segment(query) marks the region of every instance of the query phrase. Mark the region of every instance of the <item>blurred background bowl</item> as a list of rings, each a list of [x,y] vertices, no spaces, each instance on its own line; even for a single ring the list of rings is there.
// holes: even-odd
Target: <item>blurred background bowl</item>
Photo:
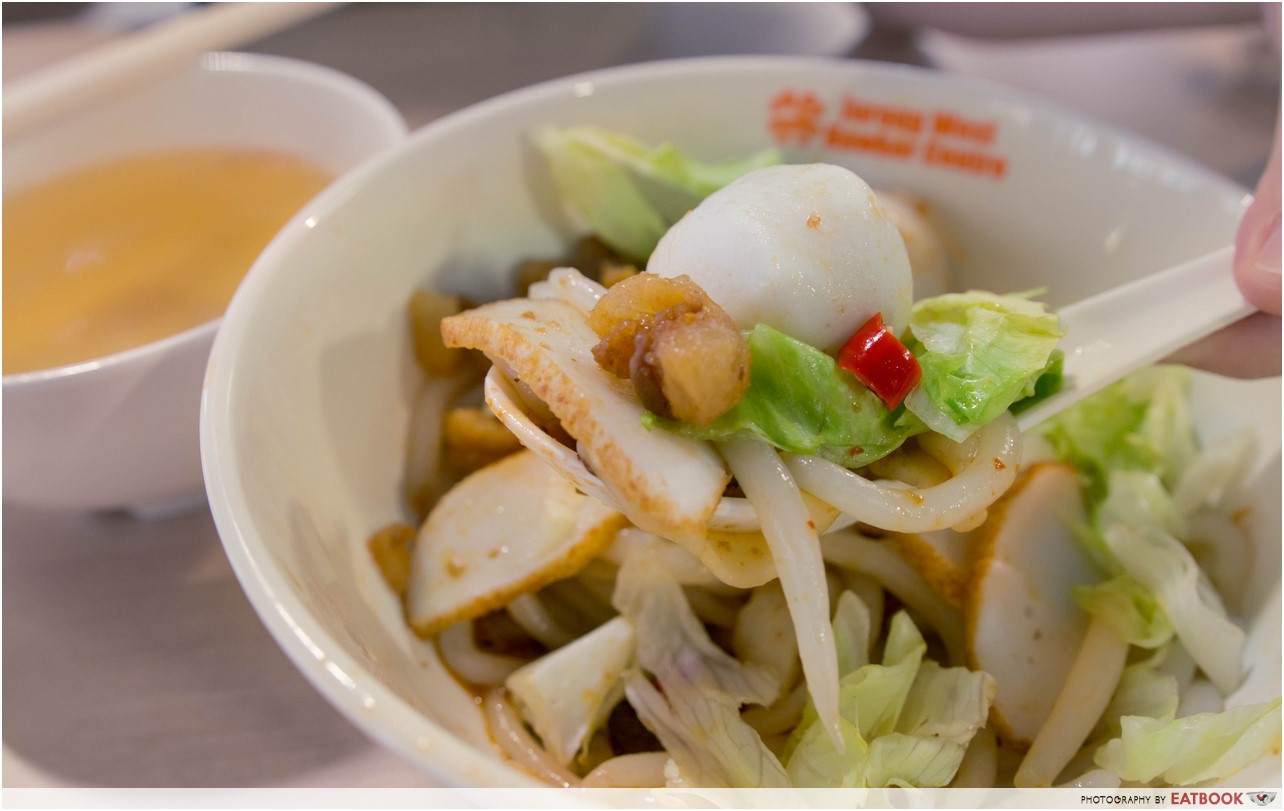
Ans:
[[[176,509],[202,498],[198,427],[201,381],[218,322],[214,321],[136,348],[73,365],[3,376],[5,500],[44,507],[87,510],[127,507],[143,513]],[[80,168],[122,157],[168,149],[198,147],[241,148],[285,153],[307,161],[335,176],[404,139],[407,127],[394,106],[370,87],[333,69],[287,58],[235,53],[209,53],[186,70],[4,143],[4,190],[5,196]]]
[[[202,414],[202,447],[210,505],[233,567],[262,620],[303,673],[355,724],[448,785],[526,785],[533,779],[498,759],[471,693],[452,679],[429,644],[407,630],[400,603],[383,582],[363,542],[377,527],[410,518],[401,498],[411,410],[423,382],[412,357],[405,302],[416,287],[435,286],[481,299],[506,295],[517,259],[560,254],[576,236],[561,216],[529,136],[540,125],[596,124],[655,143],[670,141],[700,158],[727,158],[777,144],[789,162],[824,161],[849,166],[876,186],[901,188],[928,198],[957,259],[953,287],[1015,291],[1047,286],[1052,303],[1063,304],[1230,243],[1245,202],[1244,189],[1162,148],[1003,87],[939,73],[860,62],[780,58],[729,58],[655,63],[574,76],[496,98],[429,124],[401,147],[351,174],[316,200],[267,247],[233,300],[212,353]],[[1261,449],[1252,532],[1261,563],[1245,587],[1247,604],[1260,611],[1256,639],[1277,639],[1279,590],[1279,381],[1246,383],[1199,377],[1193,407],[1206,441],[1246,424],[1258,426]],[[1244,699],[1278,689],[1279,647],[1251,649],[1258,665]]]

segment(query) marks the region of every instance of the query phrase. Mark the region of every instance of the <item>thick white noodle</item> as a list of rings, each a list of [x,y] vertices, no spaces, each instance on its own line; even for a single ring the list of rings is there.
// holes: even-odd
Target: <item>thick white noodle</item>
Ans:
[[[579,785],[579,778],[556,763],[527,730],[513,705],[506,700],[501,690],[493,688],[483,696],[483,711],[489,728],[496,743],[502,751],[535,776],[557,786],[570,787]]]
[[[1078,653],[1047,719],[1036,735],[1014,778],[1014,785],[1021,788],[1034,787],[1050,787],[1087,739],[1109,703],[1123,673],[1129,645],[1119,637],[1108,623],[1094,616],[1086,631]]]
[[[1117,773],[1104,769],[1094,769],[1083,773],[1077,777],[1057,787],[1062,788],[1107,789],[1113,789],[1121,787],[1121,781]]]
[[[1195,678],[1180,695],[1180,700],[1175,714],[1177,718],[1181,718],[1202,713],[1217,713],[1225,710],[1225,700],[1213,683],[1203,678]]]
[[[1173,639],[1168,644],[1164,658],[1156,665],[1156,671],[1161,674],[1171,676],[1176,680],[1178,695],[1184,694],[1192,683],[1196,676],[1197,666],[1193,658],[1178,639]]]
[[[618,532],[614,540],[595,562],[620,567],[630,555],[644,554],[655,560],[683,586],[697,586],[706,591],[723,596],[743,596],[744,590],[723,583],[693,554],[684,547],[635,527],[626,527]]]
[[[417,397],[411,413],[407,441],[407,459],[405,467],[406,493],[412,495],[425,483],[437,485],[439,461],[441,456],[444,421],[444,416],[450,403],[459,395],[464,384],[461,377],[427,378]]]
[[[664,769],[669,757],[666,752],[644,752],[617,756],[605,761],[583,778],[580,784],[581,788],[664,788],[666,784]]]
[[[718,447],[737,481],[764,520],[762,530],[788,604],[797,639],[802,669],[821,723],[828,731],[840,754],[845,748],[839,725],[839,679],[837,657],[830,620],[828,587],[818,534],[797,486],[774,448],[755,439],[737,439],[719,443]]]
[[[871,478],[884,479],[903,482],[913,487],[921,488],[935,486],[945,481],[954,474],[955,470],[921,447],[906,445],[899,450],[871,464],[867,470]]]
[[[478,649],[473,640],[472,620],[468,620],[448,627],[436,636],[442,659],[449,669],[466,682],[486,686],[502,684],[508,675],[527,663],[522,659],[494,654]]]
[[[1011,415],[1005,414],[961,444],[925,433],[918,439],[921,446],[957,475],[938,485],[916,489],[878,484],[825,460],[809,456],[786,456],[786,462],[801,488],[845,513],[837,527],[857,521],[898,532],[922,532],[980,522],[987,507],[1013,483],[1021,454],[1020,434]],[[588,469],[579,454],[548,435],[528,412],[529,408],[508,376],[491,371],[485,383],[486,401],[505,425],[528,447],[539,454],[581,490],[608,505],[620,507],[600,478]],[[729,532],[751,532],[760,529],[760,517],[749,499],[723,496],[708,523],[710,529]],[[549,298],[569,299],[550,293]]]
[[[916,615],[934,629],[944,644],[952,664],[962,664],[964,660],[963,623],[960,613],[946,602],[921,575],[900,557],[887,543],[871,540],[852,529],[826,535],[822,540],[823,555],[826,560],[844,569],[851,569],[871,577],[894,595]]]
[[[869,612],[870,618],[871,637],[868,641],[868,652],[872,652],[873,647],[878,631],[882,626],[885,609],[885,593],[881,584],[872,577],[850,569],[842,569],[841,574],[844,587],[854,593],[864,604]],[[822,541],[822,555],[824,551],[824,545]]]
[[[918,446],[946,467],[951,475],[955,475],[967,466],[976,457],[979,439],[977,434],[972,435],[962,442],[956,442],[943,435],[930,432],[917,436]]]
[[[556,649],[572,642],[576,638],[573,634],[560,626],[550,614],[536,594],[528,593],[514,598],[506,607],[506,612],[526,633],[550,650]]]
[[[867,525],[898,532],[925,532],[953,527],[983,511],[1010,487],[1016,476],[1021,452],[1020,434],[1011,415],[1005,414],[977,432],[977,449],[971,461],[951,478],[934,487],[905,489],[888,487],[866,479],[838,465],[818,457],[787,455],[783,458],[799,487]]]

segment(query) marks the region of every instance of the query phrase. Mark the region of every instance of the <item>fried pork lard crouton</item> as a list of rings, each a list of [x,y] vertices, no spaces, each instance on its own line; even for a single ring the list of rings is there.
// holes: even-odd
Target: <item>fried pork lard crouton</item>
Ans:
[[[739,402],[749,384],[750,351],[747,343],[728,315],[685,275],[669,279],[643,273],[619,281],[607,291],[589,316],[589,324],[602,340],[592,349],[599,366],[617,377],[629,379],[643,405],[659,416],[705,426]]]

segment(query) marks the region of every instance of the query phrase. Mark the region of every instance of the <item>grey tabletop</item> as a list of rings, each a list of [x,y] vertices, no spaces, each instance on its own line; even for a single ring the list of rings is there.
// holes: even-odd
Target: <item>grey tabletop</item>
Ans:
[[[50,786],[428,786],[427,777],[356,730],[319,696],[281,653],[252,610],[231,571],[207,508],[167,519],[140,521],[125,515],[64,515],[6,503],[3,509],[3,784],[6,788]],[[803,53],[912,62],[1015,84],[1156,139],[1251,187],[1266,162],[1279,99],[1279,67],[1258,24],[1249,21],[1176,28],[1030,39],[991,39],[907,26],[868,15],[858,5],[442,4],[357,4],[336,10],[246,48],[325,63],[361,78],[391,98],[413,128],[497,93],[568,73],[649,59],[717,53]],[[113,36],[113,31],[84,16],[29,22],[6,6],[4,36],[5,80]]]

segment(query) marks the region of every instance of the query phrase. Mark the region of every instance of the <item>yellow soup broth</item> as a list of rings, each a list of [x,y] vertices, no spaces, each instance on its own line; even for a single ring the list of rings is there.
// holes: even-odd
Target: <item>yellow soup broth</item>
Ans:
[[[280,153],[219,148],[180,150],[136,156],[97,165],[4,197],[3,211],[3,372],[9,374],[81,362],[146,344],[220,317],[250,264],[293,213],[332,179],[331,174],[303,160]]]

